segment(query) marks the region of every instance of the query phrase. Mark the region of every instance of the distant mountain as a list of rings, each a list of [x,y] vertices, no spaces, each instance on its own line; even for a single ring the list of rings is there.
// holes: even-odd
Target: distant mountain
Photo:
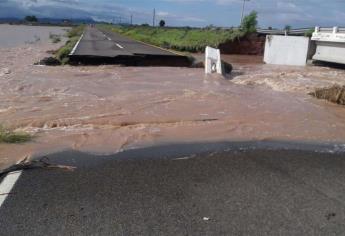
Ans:
[[[21,20],[17,18],[6,17],[4,18],[0,18],[0,23],[17,22],[18,22]]]
[[[90,18],[80,18],[68,19],[50,18],[38,18],[39,22],[37,23],[52,24],[59,24],[68,22],[74,24],[82,23],[89,24],[97,23],[96,21]],[[23,22],[23,18],[7,17],[2,17],[4,18],[0,18],[0,23],[18,23]]]
[[[39,22],[46,23],[62,23],[68,21],[72,23],[85,23],[89,24],[96,23],[96,21],[90,18],[81,18],[67,19],[51,18],[38,18]]]

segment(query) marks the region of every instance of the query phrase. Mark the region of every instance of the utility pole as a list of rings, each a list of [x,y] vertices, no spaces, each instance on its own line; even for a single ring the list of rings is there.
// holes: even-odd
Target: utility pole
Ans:
[[[243,4],[241,16],[241,24],[242,26],[243,18],[244,18],[245,4],[247,1],[251,1],[249,0],[243,0]]]
[[[130,25],[133,25],[133,15],[131,13],[130,20]]]
[[[155,27],[155,23],[156,13],[155,7],[153,10],[153,27]]]

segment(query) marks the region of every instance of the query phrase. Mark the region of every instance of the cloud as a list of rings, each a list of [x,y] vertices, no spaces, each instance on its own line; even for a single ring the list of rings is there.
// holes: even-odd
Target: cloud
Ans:
[[[119,0],[12,0],[0,0],[0,17],[22,17],[26,15],[31,14],[41,17],[66,18],[88,18],[99,19],[105,21],[112,21],[120,17],[125,21],[129,21],[130,15],[134,15],[134,23],[144,23],[152,21],[152,8],[157,7],[157,17],[164,19],[168,25],[186,25],[201,26],[209,24],[213,24],[227,26],[234,26],[238,25],[242,7],[243,0],[133,0],[131,1]],[[328,26],[335,25],[342,25],[345,20],[345,0],[334,0],[330,1],[320,0],[251,0],[246,2],[246,13],[253,10],[258,12],[259,20],[259,24],[265,27],[269,26],[278,27],[288,24],[296,27],[322,25]]]
[[[39,17],[66,18],[91,18],[95,20],[113,22],[118,22],[121,16],[121,22],[129,22],[130,15],[133,15],[136,23],[152,22],[152,11],[133,8],[116,3],[105,1],[99,1],[97,2],[93,1],[71,0],[0,0],[0,13],[2,13],[1,9],[5,9],[9,14],[1,14],[1,16],[8,17],[22,17],[29,14],[35,15]],[[185,15],[175,14],[165,11],[158,11],[157,16],[165,19],[168,24],[185,24],[189,22],[203,22],[203,19],[190,15]]]

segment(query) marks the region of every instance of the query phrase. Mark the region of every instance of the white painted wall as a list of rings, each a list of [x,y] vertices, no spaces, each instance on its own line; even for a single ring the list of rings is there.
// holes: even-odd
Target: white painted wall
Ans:
[[[264,62],[268,64],[286,65],[305,66],[307,62],[308,53],[310,41],[309,37],[291,36],[267,35],[266,40],[264,58]]]

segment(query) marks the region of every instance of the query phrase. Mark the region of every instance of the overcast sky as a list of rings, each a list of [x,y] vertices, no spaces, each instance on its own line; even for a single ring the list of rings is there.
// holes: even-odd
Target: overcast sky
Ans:
[[[135,24],[152,23],[152,9],[156,8],[158,20],[163,19],[171,26],[204,26],[212,24],[219,26],[236,26],[239,24],[243,0],[0,0],[0,17],[21,17],[30,14],[40,17],[67,18],[82,18],[89,17],[96,20],[117,21],[122,16],[122,21],[129,20],[131,13]],[[345,0],[250,0],[246,5],[246,14],[252,10],[257,10],[259,17],[259,26],[264,27],[272,26],[280,28],[286,25],[291,25],[293,28],[319,25],[324,26],[345,26]]]

